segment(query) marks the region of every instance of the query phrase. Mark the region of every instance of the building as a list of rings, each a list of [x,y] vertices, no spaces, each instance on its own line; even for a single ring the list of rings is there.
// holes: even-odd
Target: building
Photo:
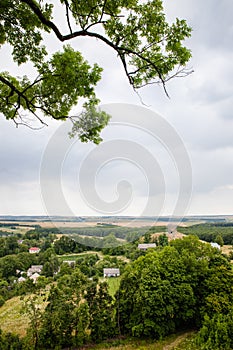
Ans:
[[[103,272],[104,277],[116,277],[120,276],[120,269],[118,268],[105,268],[104,267]]]
[[[18,283],[26,281],[26,278],[25,278],[21,276],[21,277],[18,278]]]
[[[39,275],[42,271],[43,267],[43,265],[32,265],[27,271],[27,276],[29,277],[33,275],[35,273],[39,273]]]
[[[210,243],[213,248],[217,248],[219,251],[221,248],[221,247],[218,243],[214,242],[212,242]]]
[[[29,253],[33,254],[38,253],[40,252],[40,248],[36,247],[32,247],[29,249]]]
[[[154,243],[145,243],[141,244],[138,244],[138,249],[142,250],[146,250],[150,248],[155,248],[156,246],[156,244]]]
[[[33,279],[33,283],[36,283],[38,278],[40,277],[40,273],[39,275],[37,272],[35,273],[29,277],[32,281]]]
[[[76,262],[75,260],[64,260],[63,263],[65,263],[72,267],[74,267]]]

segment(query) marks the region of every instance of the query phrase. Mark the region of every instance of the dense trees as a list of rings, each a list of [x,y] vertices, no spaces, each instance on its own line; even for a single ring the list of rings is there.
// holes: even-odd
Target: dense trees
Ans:
[[[91,339],[96,342],[116,335],[116,329],[114,320],[115,312],[112,298],[109,294],[108,289],[108,284],[105,282],[98,284],[94,282],[87,287],[86,299],[88,303],[90,318],[90,322],[89,326],[91,330]]]
[[[54,244],[54,250],[56,253],[57,254],[61,255],[67,253],[74,253],[72,252],[78,253],[87,250],[87,248],[83,245],[80,244],[72,238],[71,238],[67,236],[63,236],[59,238],[61,239],[55,241]]]
[[[123,1],[79,1],[75,0],[67,1],[62,0],[53,4],[49,1],[19,0],[3,0],[0,6],[0,45],[9,44],[12,49],[12,58],[18,65],[30,61],[34,69],[34,78],[30,79],[22,73],[22,77],[16,77],[8,72],[1,72],[0,77],[0,112],[8,119],[12,119],[17,124],[27,124],[29,119],[25,117],[25,113],[33,117],[43,124],[46,123],[42,115],[63,120],[70,117],[74,124],[72,134],[77,133],[82,141],[92,140],[97,144],[100,140],[99,133],[108,121],[109,116],[95,109],[98,102],[95,93],[95,87],[101,77],[102,68],[95,64],[91,66],[78,51],[67,45],[48,58],[49,47],[45,47],[43,40],[45,33],[58,41],[72,43],[75,38],[90,38],[97,40],[113,50],[119,59],[130,84],[136,89],[150,83],[161,83],[165,90],[165,83],[174,76],[186,76],[189,72],[184,68],[190,57],[190,51],[182,45],[184,39],[190,36],[191,29],[187,25],[185,20],[176,19],[175,23],[170,24],[166,21],[162,0],[152,0],[143,2],[135,0]],[[85,111],[80,115],[78,120],[70,115],[71,108],[75,105],[81,97],[87,100],[84,104]],[[66,21],[67,33],[63,34],[63,29],[60,22],[55,20],[54,12],[60,11],[60,19]]]
[[[233,340],[232,336],[233,328],[233,309],[231,308],[227,314],[216,313],[212,318],[206,315],[201,329],[198,334],[197,339],[197,344],[204,350],[229,350],[233,348]]]
[[[158,253],[151,252],[142,257],[138,258],[128,269],[122,279],[119,291],[119,307],[121,331],[125,334],[130,334],[136,336],[150,336],[158,338],[175,331],[178,326],[188,320],[192,320],[194,315],[194,294],[192,289],[185,279],[185,268],[181,261],[178,252],[173,248],[169,247]]]
[[[121,281],[119,292],[119,310],[121,331],[124,333],[139,336],[153,336],[158,338],[186,326],[194,325],[199,326],[206,314],[212,317],[214,313],[226,313],[233,302],[233,273],[230,265],[226,259],[218,252],[196,238],[191,236],[180,240],[176,240],[172,242],[172,246],[166,247],[162,250],[148,253],[144,256],[139,258],[128,267]]]
[[[13,334],[9,332],[4,334],[0,328],[0,342],[1,350],[22,350],[23,348],[23,343],[20,339],[19,336]]]
[[[223,242],[224,244],[229,245],[233,245],[233,223],[208,223],[204,224],[200,224],[187,227],[179,227],[179,232],[186,234],[196,235],[200,238],[199,239],[203,240],[207,242],[218,242],[221,246]]]
[[[61,348],[81,345],[88,340],[99,341],[115,334],[115,310],[112,297],[108,294],[108,283],[99,283],[89,280],[76,268],[71,274],[60,276],[57,280],[57,286],[53,285],[46,300],[46,306],[43,314],[38,307],[38,303],[35,298],[26,303],[29,311],[30,322],[31,326],[28,331],[28,338],[31,344],[34,349],[61,349]]]

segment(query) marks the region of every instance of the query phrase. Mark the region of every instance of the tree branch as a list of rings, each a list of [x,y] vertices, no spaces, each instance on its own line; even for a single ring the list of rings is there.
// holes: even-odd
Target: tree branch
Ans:
[[[51,21],[46,18],[43,14],[41,10],[33,0],[19,0],[22,2],[27,4],[31,9],[38,17],[43,24],[48,27],[52,29],[58,38],[59,40],[64,41],[63,38],[63,37],[56,25]]]
[[[0,75],[0,81],[1,81],[11,89],[11,92],[9,96],[7,96],[7,99],[15,93],[19,96],[18,97],[17,106],[15,106],[15,110],[14,115],[12,119],[15,121],[16,115],[17,113],[20,118],[19,110],[21,107],[20,97],[21,98],[23,98],[26,104],[28,109],[40,122],[42,124],[47,126],[47,124],[35,113],[33,109],[38,108],[38,106],[35,106],[27,97],[24,93],[17,88],[16,88],[14,84],[13,84],[8,80],[4,78],[4,77]],[[46,111],[44,112],[48,112],[43,109],[43,107],[39,107],[40,109]],[[51,115],[53,118],[55,117]]]
[[[165,82],[166,82],[156,64],[149,59],[143,56],[143,54],[134,51],[126,47],[119,46],[110,41],[109,39],[100,34],[92,32],[89,32],[85,29],[71,33],[63,36],[55,24],[49,20],[45,18],[41,10],[35,3],[33,0],[20,0],[27,4],[38,17],[44,25],[52,29],[59,40],[63,42],[72,39],[76,37],[83,36],[94,37],[102,41],[115,50],[119,55],[123,64],[126,74],[131,85],[133,85],[135,89],[137,87],[134,86],[133,79],[128,71],[127,64],[124,56],[125,56],[126,52],[128,54],[134,55],[146,62],[150,65],[155,69],[162,84],[166,95],[169,97],[168,93],[166,89]]]
[[[67,0],[65,0],[66,12],[67,21],[69,29],[70,29],[70,33],[72,34],[72,30],[70,22],[69,13],[69,5]]]

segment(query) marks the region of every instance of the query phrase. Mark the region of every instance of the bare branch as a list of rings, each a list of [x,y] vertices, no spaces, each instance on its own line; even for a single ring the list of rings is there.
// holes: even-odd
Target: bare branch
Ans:
[[[69,5],[67,0],[65,0],[66,10],[66,14],[68,26],[70,30],[71,35],[72,34],[72,30],[70,22],[69,13],[69,9],[70,11]]]
[[[104,16],[105,8],[107,1],[108,0],[104,0],[104,2],[102,8],[101,16],[100,17],[99,22],[102,22],[103,16]]]

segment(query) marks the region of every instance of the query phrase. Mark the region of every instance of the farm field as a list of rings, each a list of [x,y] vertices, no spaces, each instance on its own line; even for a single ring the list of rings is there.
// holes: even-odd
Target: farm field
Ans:
[[[21,222],[23,221],[11,221],[13,222],[0,221],[0,223],[5,224],[12,224],[13,227],[15,223],[16,224],[19,224],[21,228],[22,227],[26,225],[28,230],[29,228],[38,225],[44,228],[77,228],[90,227],[97,226],[99,223],[99,221],[92,221],[74,222],[68,221],[64,222],[58,221],[39,221],[35,222],[27,221]],[[171,222],[167,221],[159,222],[153,221],[147,220],[149,221],[132,220],[128,220],[130,221],[119,221],[115,222],[113,221],[108,223],[109,225],[113,225],[131,227],[141,227],[162,226],[166,226],[166,225]],[[6,227],[3,228],[6,229]]]

